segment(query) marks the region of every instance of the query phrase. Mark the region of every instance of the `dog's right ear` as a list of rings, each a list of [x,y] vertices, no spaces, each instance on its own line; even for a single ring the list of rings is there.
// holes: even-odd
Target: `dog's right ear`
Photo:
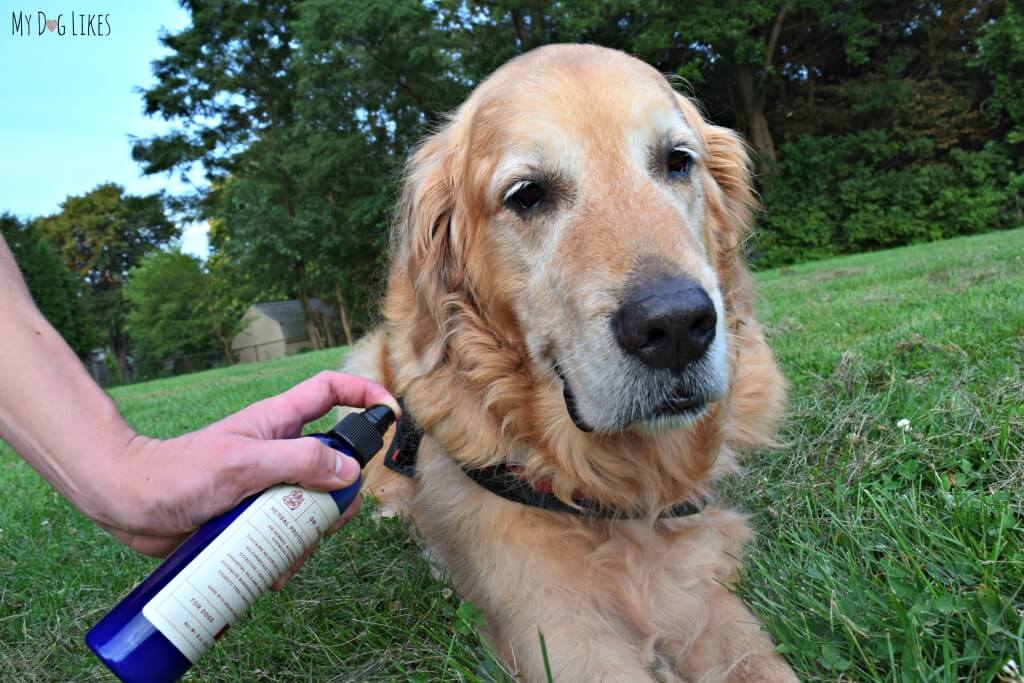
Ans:
[[[419,366],[417,374],[426,374],[440,363],[444,356],[449,320],[448,311],[455,297],[464,287],[466,224],[465,203],[461,196],[465,149],[460,146],[457,116],[454,121],[425,140],[412,156],[407,164],[401,209],[394,236],[393,253],[406,273],[416,301],[416,308],[412,339]]]

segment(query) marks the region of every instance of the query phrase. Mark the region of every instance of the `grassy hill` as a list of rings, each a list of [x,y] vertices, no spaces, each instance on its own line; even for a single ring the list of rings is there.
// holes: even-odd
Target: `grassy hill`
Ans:
[[[793,389],[782,449],[750,456],[745,477],[726,484],[727,495],[750,513],[761,536],[751,553],[739,592],[763,619],[789,661],[807,680],[990,680],[1009,658],[1024,662],[1024,375],[1024,229],[818,262],[758,274],[762,317]],[[475,613],[435,582],[399,522],[376,523],[364,513],[325,544],[283,592],[264,598],[196,668],[194,678],[205,680],[327,680],[350,681],[499,679],[500,673],[469,628]],[[123,548],[83,519],[8,449],[0,449],[0,680],[108,679],[81,641],[86,630],[156,564]],[[119,388],[111,392],[130,422],[142,433],[163,438],[196,428],[339,363],[344,352],[333,350]],[[55,414],[54,428],[74,429]]]

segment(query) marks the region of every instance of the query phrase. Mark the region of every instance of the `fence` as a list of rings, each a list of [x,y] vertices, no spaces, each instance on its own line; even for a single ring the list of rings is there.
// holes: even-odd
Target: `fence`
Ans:
[[[153,360],[129,357],[131,376],[122,383],[119,379],[111,356],[104,354],[92,354],[83,361],[87,370],[96,382],[102,386],[106,387],[186,374],[219,367],[233,365],[245,362],[261,362],[312,349],[311,343],[304,339],[286,340],[282,339],[233,349],[230,357],[222,350],[179,355],[161,360]],[[284,344],[284,353],[272,352],[268,347],[280,347]]]

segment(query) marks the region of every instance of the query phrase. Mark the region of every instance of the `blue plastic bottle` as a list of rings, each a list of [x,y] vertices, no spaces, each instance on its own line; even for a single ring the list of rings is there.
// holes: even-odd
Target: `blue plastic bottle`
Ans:
[[[190,667],[292,563],[304,549],[312,546],[355,498],[361,485],[361,478],[348,487],[328,494],[312,492],[292,485],[277,486],[243,500],[238,506],[201,526],[159,566],[85,635],[87,645],[117,677],[126,683],[170,683],[180,678]],[[348,415],[327,433],[308,436],[353,457],[363,466],[383,446],[383,435],[396,418],[388,406],[379,405]]]

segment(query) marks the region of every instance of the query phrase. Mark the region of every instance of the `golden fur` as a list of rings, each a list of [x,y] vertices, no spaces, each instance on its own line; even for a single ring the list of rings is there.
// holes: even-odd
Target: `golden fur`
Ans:
[[[745,148],[734,132],[708,124],[688,98],[677,95],[654,69],[619,52],[591,46],[543,47],[508,63],[477,88],[444,128],[427,138],[409,161],[401,212],[395,224],[383,328],[362,341],[346,362],[346,370],[374,378],[402,397],[426,435],[420,451],[417,480],[406,479],[372,462],[366,484],[385,509],[411,516],[428,549],[462,596],[480,606],[487,618],[489,639],[509,664],[528,681],[545,680],[537,633],[543,630],[556,681],[795,680],[756,620],[728,589],[751,532],[742,514],[712,504],[698,516],[660,520],[657,514],[676,503],[707,495],[714,476],[735,468],[733,451],[771,444],[786,387],[754,315],[752,283],[740,253],[754,203]],[[721,293],[727,334],[728,391],[689,423],[588,433],[575,428],[567,413],[559,379],[551,370],[552,354],[575,347],[610,308],[627,275],[640,258],[658,258]],[[493,185],[515,155],[539,154],[575,180],[571,206],[551,225],[526,230],[507,214]],[[511,458],[524,465],[530,477],[550,481],[554,492],[568,503],[576,490],[609,507],[648,513],[642,519],[591,519],[512,504],[480,488],[461,472],[460,465],[484,466]],[[692,183],[674,194],[650,178],[635,157],[648,127],[658,120],[694,137],[699,156]]]

